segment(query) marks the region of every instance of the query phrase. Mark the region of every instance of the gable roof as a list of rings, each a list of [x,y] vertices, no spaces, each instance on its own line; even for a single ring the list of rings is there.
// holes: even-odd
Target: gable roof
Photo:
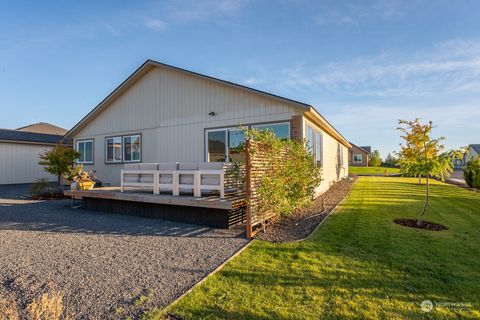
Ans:
[[[44,122],[39,122],[37,123],[36,123],[21,127],[16,129],[17,131],[21,131],[39,133],[49,134],[60,135],[64,135],[67,131],[66,129]]]
[[[370,154],[371,152],[371,146],[361,146],[360,148],[364,150]]]
[[[92,110],[71,129],[65,134],[65,138],[70,138],[76,132],[82,128],[119,96],[150,70],[156,67],[164,68],[187,74],[244,90],[254,93],[264,95],[268,97],[292,104],[312,114],[321,121],[325,123],[327,129],[333,132],[333,136],[343,143],[345,146],[350,147],[349,142],[324,118],[316,111],[314,107],[306,103],[284,97],[249,87],[225,80],[202,74],[159,62],[149,59],[137,69]]]
[[[372,153],[371,152],[371,148],[370,146],[366,147],[365,146],[361,147],[360,147],[356,145],[351,142],[350,143],[351,145],[355,147],[368,154]]]
[[[64,135],[56,135],[40,133],[27,132],[16,130],[4,129],[0,129],[0,141],[9,142],[29,143],[38,144],[44,144],[53,145],[64,141]]]
[[[480,144],[471,144],[470,146],[476,153],[480,155]]]

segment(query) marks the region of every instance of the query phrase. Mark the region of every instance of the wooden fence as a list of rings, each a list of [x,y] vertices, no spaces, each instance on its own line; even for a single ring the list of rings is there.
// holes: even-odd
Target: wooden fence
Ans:
[[[264,205],[258,191],[262,177],[273,173],[281,164],[286,155],[286,150],[273,154],[260,145],[254,145],[257,143],[247,139],[245,149],[246,157],[245,172],[245,179],[247,203],[246,214],[246,219],[247,237],[251,238],[260,230],[265,228],[265,224],[277,214]]]

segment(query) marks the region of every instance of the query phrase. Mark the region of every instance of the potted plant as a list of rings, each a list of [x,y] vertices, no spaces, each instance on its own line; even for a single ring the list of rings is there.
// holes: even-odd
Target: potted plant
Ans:
[[[67,180],[73,181],[71,185],[71,190],[89,190],[93,188],[95,184],[95,176],[93,172],[84,170],[83,165],[78,165],[70,168],[64,176]]]

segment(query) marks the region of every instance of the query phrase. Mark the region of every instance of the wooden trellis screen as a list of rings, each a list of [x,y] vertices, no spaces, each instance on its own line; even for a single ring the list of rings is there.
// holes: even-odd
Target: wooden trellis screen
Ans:
[[[275,166],[281,165],[281,160],[285,158],[286,154],[286,151],[282,151],[276,154],[267,153],[261,146],[254,147],[255,142],[247,139],[245,148],[246,158],[245,174],[246,194],[247,199],[246,218],[247,237],[250,238],[263,227],[265,227],[265,223],[274,216],[276,213],[262,206],[261,200],[258,190],[262,176],[266,175],[275,170]],[[254,148],[256,152],[252,152]],[[271,159],[272,155],[275,159]]]

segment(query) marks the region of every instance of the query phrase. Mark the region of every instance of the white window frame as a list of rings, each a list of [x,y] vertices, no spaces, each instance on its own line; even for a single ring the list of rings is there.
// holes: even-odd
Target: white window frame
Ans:
[[[127,135],[121,136],[122,152],[122,161],[126,163],[140,163],[142,159],[142,135],[140,134],[130,134],[132,135]],[[139,160],[125,160],[125,138],[126,138],[128,137],[132,138],[133,137],[139,137],[140,145],[140,151]]]
[[[83,139],[81,140],[77,140],[76,143],[76,151],[79,152],[79,144],[82,143],[83,143],[84,147],[83,148],[83,154],[85,157],[85,143],[90,142],[91,142],[92,146],[92,153],[91,151],[92,156],[92,160],[90,161],[85,161],[85,158],[82,162],[79,158],[75,161],[79,164],[93,164],[94,162],[94,139]]]
[[[309,150],[311,153],[313,157],[314,161],[316,165],[323,166],[323,148],[324,144],[323,137],[323,132],[315,127],[314,125],[307,122],[305,125],[305,138],[307,141],[307,146],[308,148],[310,143],[311,145],[311,150]],[[311,129],[313,134],[312,139],[314,140],[310,142],[308,139],[308,133],[309,129]],[[319,139],[320,146],[320,150],[317,154],[317,139]],[[316,157],[318,156],[319,158]]]
[[[123,161],[123,137],[121,136],[112,136],[110,137],[106,137],[105,140],[105,163],[110,164],[122,163]],[[114,139],[116,138],[120,138],[121,148],[121,159],[119,160],[108,160],[108,140],[110,139]],[[113,155],[114,157],[114,152]]]
[[[353,153],[352,158],[353,163],[359,164],[357,163],[363,163],[363,155],[361,154],[354,154]],[[357,161],[355,157],[357,156],[360,156],[360,161]]]
[[[315,131],[314,129],[315,145],[315,163],[320,166],[323,166],[323,134],[321,131],[317,130]],[[317,154],[317,149],[317,148],[319,142],[320,148],[320,149]],[[317,160],[317,155],[318,155],[319,158]],[[317,139],[319,139],[319,140],[317,143]]]
[[[228,148],[229,144],[228,137],[228,131],[231,130],[238,130],[238,128],[234,127],[224,127],[226,128],[221,128],[211,129],[205,130],[204,136],[205,142],[205,161],[210,163],[209,159],[208,140],[208,133],[211,132],[223,131],[225,136],[225,153],[226,157],[224,162],[229,162]]]

